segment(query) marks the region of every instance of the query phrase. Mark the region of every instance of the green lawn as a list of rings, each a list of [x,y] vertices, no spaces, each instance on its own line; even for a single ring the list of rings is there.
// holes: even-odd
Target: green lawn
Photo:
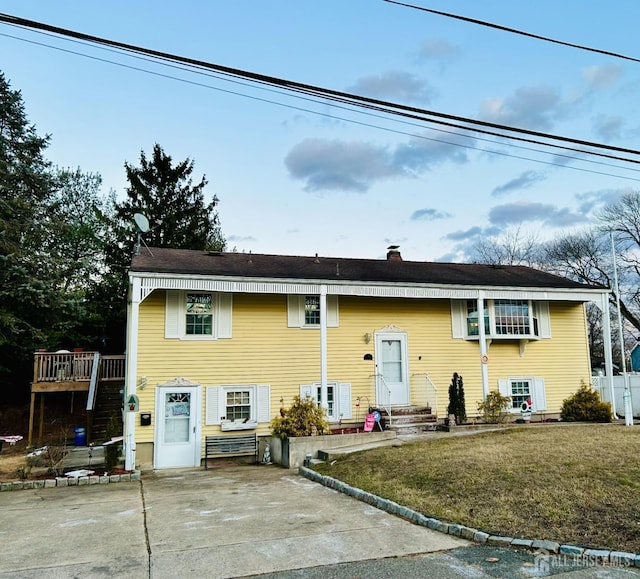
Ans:
[[[386,447],[347,455],[332,464],[325,463],[315,467],[318,471],[431,516],[493,533],[523,538],[552,540],[565,543],[640,553],[640,428],[607,424],[581,425],[533,425],[465,436],[447,436],[396,447]]]

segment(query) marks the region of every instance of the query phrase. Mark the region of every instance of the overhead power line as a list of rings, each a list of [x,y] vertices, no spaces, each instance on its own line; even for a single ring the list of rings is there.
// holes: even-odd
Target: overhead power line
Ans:
[[[393,0],[383,0],[383,1],[401,6],[467,22],[520,35],[535,39],[566,46],[596,53],[636,62],[640,62],[640,59],[605,50],[567,42],[504,26],[489,22],[432,9],[427,8]]]
[[[40,46],[143,73],[257,101],[262,102],[328,118],[396,134],[486,153],[584,172],[635,181],[640,181],[636,178],[572,166],[566,164],[516,155],[493,149],[488,149],[468,144],[429,137],[425,135],[394,129],[314,110],[234,91],[139,67],[15,36],[2,33],[1,36]],[[425,126],[406,120],[398,120],[397,122],[459,137],[501,145],[501,142],[476,136],[476,133],[489,134],[503,137],[498,133],[464,127],[441,121],[431,120],[427,122],[455,127],[472,132],[468,134]],[[247,82],[222,76],[216,73],[179,65],[175,63],[160,62],[165,66],[248,87],[253,87]],[[518,137],[510,136],[509,140],[523,141],[570,151],[585,152],[589,154],[632,163],[640,163],[636,160],[572,148]],[[617,168],[622,166],[559,153],[555,156],[570,160]],[[284,92],[271,88],[260,86],[261,90],[318,104],[325,101],[299,95],[288,95]],[[361,114],[388,121],[388,117],[340,105],[334,103],[330,104],[334,108]],[[534,152],[547,154],[546,151],[509,143],[507,146]],[[130,57],[155,64],[156,60],[131,53]],[[74,39],[65,39],[86,46],[90,44]],[[102,50],[117,53],[117,50],[99,46]],[[630,171],[640,172],[640,169],[625,168]],[[56,37],[48,33],[36,31],[40,34]]]
[[[98,37],[6,14],[0,13],[0,22],[36,30],[44,30],[62,36],[117,48],[129,52],[150,56],[163,60],[206,69],[237,78],[249,79],[254,82],[275,86],[291,91],[334,100],[360,106],[375,108],[389,114],[405,116],[433,123],[435,119],[445,119],[468,124],[467,130],[475,130],[476,126],[487,127],[513,133],[529,135],[545,139],[634,155],[640,155],[640,151],[636,150],[556,135],[448,114],[399,104],[297,82],[194,59]],[[504,138],[513,138],[509,135],[500,135]],[[590,151],[583,151],[589,155]]]

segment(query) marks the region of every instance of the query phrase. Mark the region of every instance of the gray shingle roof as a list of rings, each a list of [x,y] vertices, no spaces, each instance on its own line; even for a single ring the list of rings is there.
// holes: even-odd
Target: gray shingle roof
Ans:
[[[156,273],[254,278],[287,279],[335,282],[355,282],[412,283],[442,285],[566,289],[603,289],[599,287],[583,284],[558,276],[524,266],[499,266],[474,264],[404,261],[400,259],[361,259],[326,257],[313,257],[224,252],[214,253],[192,250],[151,248],[150,251],[143,247],[139,255],[133,258],[130,271],[140,273]]]

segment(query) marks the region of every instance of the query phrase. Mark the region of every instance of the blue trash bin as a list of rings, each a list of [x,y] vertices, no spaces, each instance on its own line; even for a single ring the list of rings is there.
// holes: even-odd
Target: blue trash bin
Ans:
[[[85,427],[77,426],[74,428],[75,440],[75,446],[86,446],[86,431]]]

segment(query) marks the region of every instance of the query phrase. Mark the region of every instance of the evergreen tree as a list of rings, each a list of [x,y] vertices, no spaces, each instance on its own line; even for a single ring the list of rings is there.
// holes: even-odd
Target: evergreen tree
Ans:
[[[54,186],[44,154],[50,137],[39,137],[34,126],[29,123],[20,91],[12,90],[4,75],[0,71],[0,372],[8,383],[15,383],[20,367],[23,371],[34,350],[48,345],[50,332],[61,320],[61,312],[64,308],[64,298],[43,272],[47,270],[48,260],[42,249],[48,235],[50,220],[50,199]]]
[[[193,180],[194,162],[189,158],[175,164],[170,156],[156,142],[150,158],[141,150],[139,167],[125,162],[126,175],[129,182],[125,199],[121,202],[114,201],[110,230],[110,238],[105,248],[107,268],[101,287],[96,290],[101,293],[98,301],[110,299],[108,329],[113,344],[124,339],[126,320],[127,269],[134,254],[137,239],[133,218],[137,212],[147,217],[150,223],[150,230],[142,235],[143,242],[150,247],[182,249],[223,250],[225,245],[216,208],[218,200],[215,194],[210,202],[205,201],[204,189],[208,183],[204,175],[195,185]]]
[[[466,408],[464,388],[462,376],[454,372],[449,388],[449,403],[447,411],[447,415],[454,415],[456,420],[456,424],[463,424],[466,420]]]

